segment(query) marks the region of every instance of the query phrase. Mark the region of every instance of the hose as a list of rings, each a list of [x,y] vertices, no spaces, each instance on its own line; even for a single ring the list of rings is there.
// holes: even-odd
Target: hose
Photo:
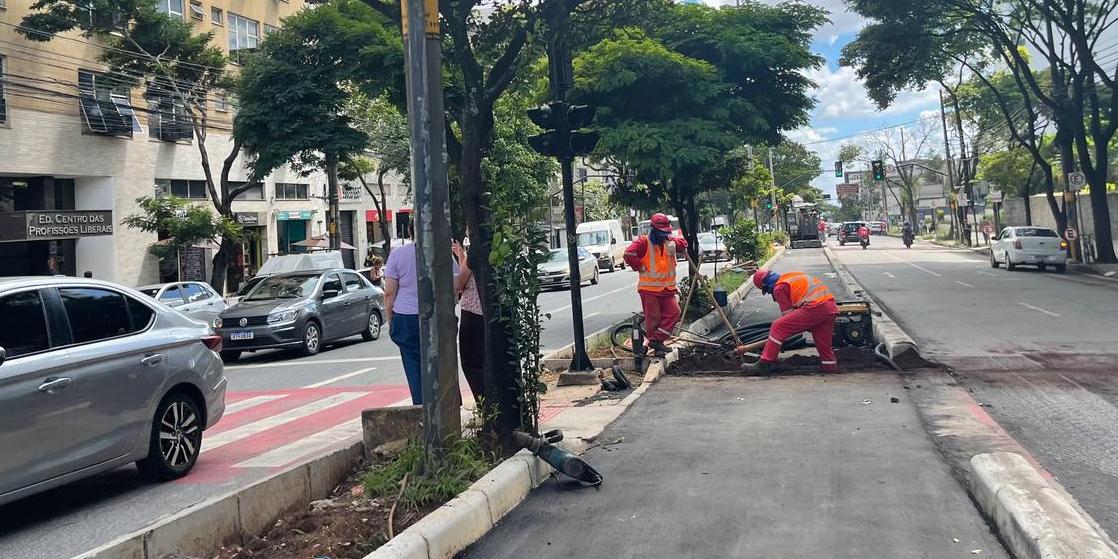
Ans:
[[[874,353],[877,358],[887,364],[895,370],[900,372],[904,370],[896,364],[884,351],[886,344],[881,342],[874,350]]]
[[[763,322],[742,326],[736,329],[737,334],[743,344],[748,344],[761,341],[767,338],[769,335],[772,322]],[[782,346],[782,350],[792,350],[804,348],[809,346],[805,336],[802,334],[797,334],[785,340]],[[729,346],[733,340],[733,336],[728,333],[719,338],[719,343],[725,346]]]

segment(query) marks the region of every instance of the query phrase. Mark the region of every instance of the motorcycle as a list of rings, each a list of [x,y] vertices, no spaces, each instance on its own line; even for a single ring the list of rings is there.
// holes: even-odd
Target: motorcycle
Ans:
[[[903,241],[907,249],[911,247],[914,241],[914,234],[910,231],[903,233]]]
[[[860,243],[863,250],[867,250],[870,243],[869,237],[867,236],[864,236],[860,237]]]

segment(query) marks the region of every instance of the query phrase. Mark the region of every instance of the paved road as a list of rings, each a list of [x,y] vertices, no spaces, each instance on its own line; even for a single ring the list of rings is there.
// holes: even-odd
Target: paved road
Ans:
[[[239,362],[225,367],[229,382],[227,415],[204,438],[203,452],[196,470],[184,480],[162,485],[147,483],[131,466],[0,508],[0,556],[27,559],[69,557],[105,543],[198,502],[255,481],[287,465],[359,437],[358,418],[362,409],[411,403],[397,349],[386,334],[379,341],[363,342],[357,337],[336,344],[314,357],[304,358],[285,351],[265,351],[247,355]],[[640,307],[635,292],[636,275],[628,270],[602,274],[599,285],[583,287],[586,333],[591,333],[629,316]],[[543,352],[557,349],[571,342],[570,291],[556,290],[539,295],[540,308],[551,315],[541,336]]]
[[[919,243],[907,251],[897,239],[874,237],[870,251],[854,247],[831,247],[860,283],[882,302],[919,344],[923,353],[953,368],[962,386],[1068,490],[1113,539],[1118,539],[1118,379],[1118,283],[1074,274],[1042,273],[1029,268],[1012,271],[991,268],[988,260],[972,252]]]

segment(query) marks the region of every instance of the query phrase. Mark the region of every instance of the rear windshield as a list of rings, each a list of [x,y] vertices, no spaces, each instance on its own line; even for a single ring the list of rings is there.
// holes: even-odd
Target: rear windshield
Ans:
[[[1018,237],[1049,237],[1054,238],[1058,236],[1054,230],[1039,228],[1020,228],[1015,231]]]

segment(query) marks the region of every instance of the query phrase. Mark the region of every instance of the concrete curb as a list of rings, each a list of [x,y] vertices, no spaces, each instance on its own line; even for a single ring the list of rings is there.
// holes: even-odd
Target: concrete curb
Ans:
[[[717,311],[712,311],[690,324],[682,334],[685,340],[688,332],[701,337],[706,336],[711,332],[725,326]],[[756,288],[748,278],[743,284],[728,295],[726,308],[731,309],[748,296],[749,292]],[[786,248],[781,244],[773,255],[762,264],[760,268],[767,269],[775,262],[784,255]]]
[[[588,353],[590,348],[600,343],[610,343],[609,335],[612,329],[622,322],[626,322],[629,320],[625,320],[611,325],[587,335],[585,340]],[[541,364],[546,361],[561,360],[569,360],[573,358],[574,344],[572,343],[550,353],[546,354],[541,357]]]
[[[145,528],[78,556],[74,559],[155,559],[174,552],[197,556],[212,556],[223,544],[240,543],[243,535],[258,535],[286,512],[327,496],[364,458],[363,444],[359,442],[270,476],[238,490],[206,500],[160,520]]]
[[[874,339],[885,344],[888,355],[900,368],[915,368],[925,365],[926,361],[920,356],[917,344],[886,312],[881,303],[872,297],[850,273],[846,267],[834,254],[830,246],[824,246],[824,252],[828,260],[850,293],[854,296],[871,302],[875,310],[882,314],[873,317],[872,321],[874,334]]]
[[[994,523],[1013,554],[1019,559],[1118,559],[1106,539],[1093,529],[1090,521],[1038,474],[1034,467],[1021,455],[1007,452],[978,454],[970,459],[971,489],[976,501],[984,512]]]

